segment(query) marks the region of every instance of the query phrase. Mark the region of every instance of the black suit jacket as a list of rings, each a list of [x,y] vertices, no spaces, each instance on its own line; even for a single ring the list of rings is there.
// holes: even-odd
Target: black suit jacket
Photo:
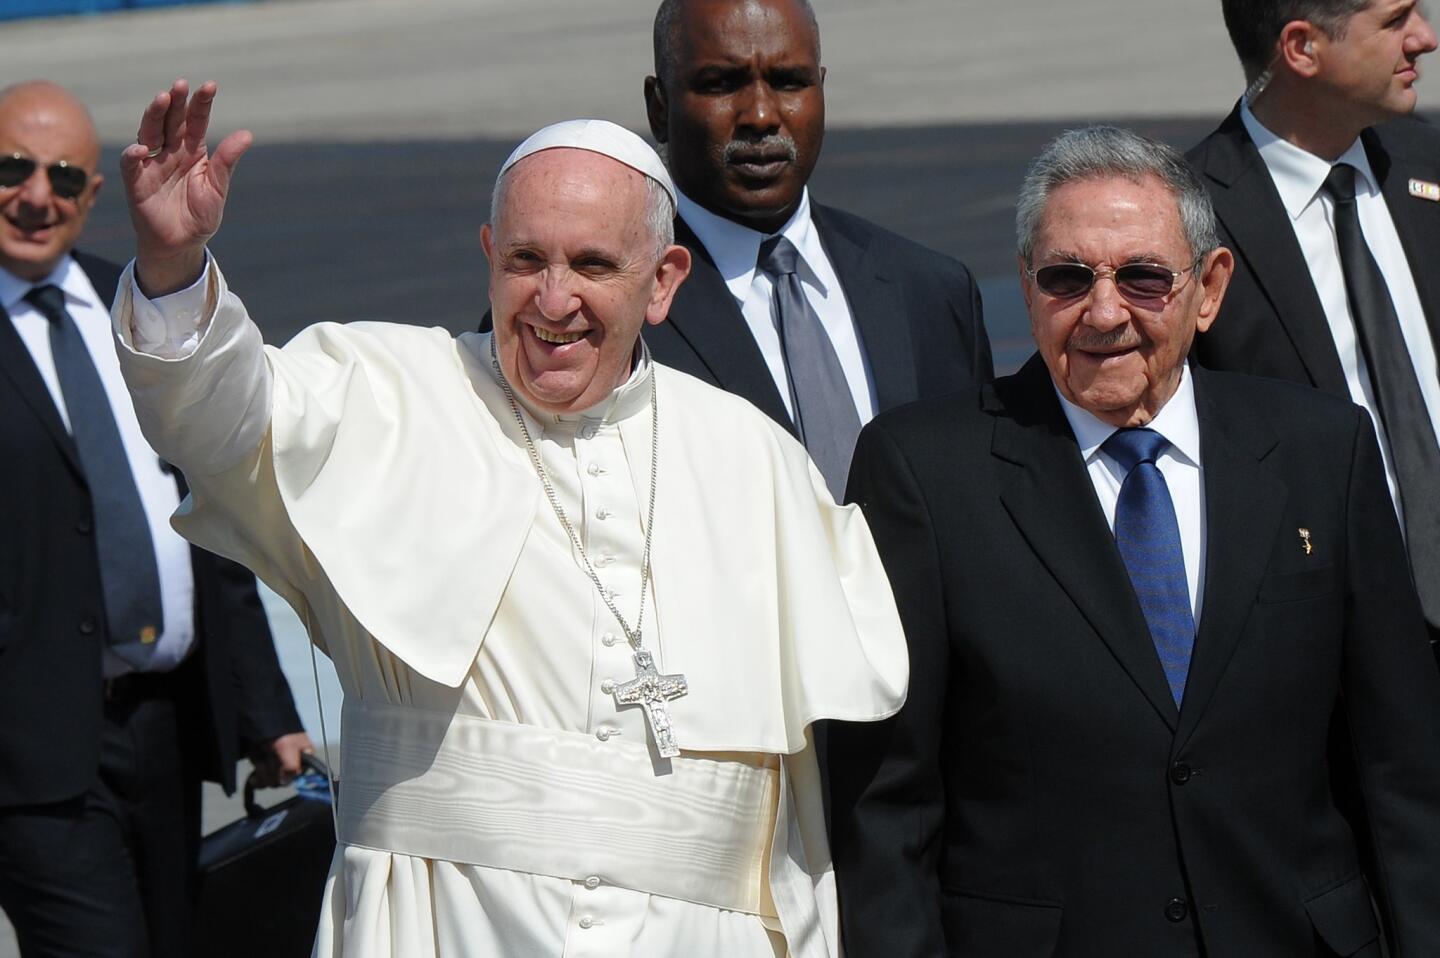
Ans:
[[[839,277],[869,363],[879,411],[924,397],[940,396],[989,379],[993,373],[989,341],[985,331],[978,288],[965,265],[841,210],[814,204],[811,215],[823,245]],[[795,428],[744,317],[710,256],[683,219],[676,218],[676,242],[692,250],[693,270],[676,295],[667,322],[646,328],[645,337],[655,359],[747,399],[793,433]]]
[[[0,807],[60,801],[81,794],[93,783],[98,763],[103,700],[101,655],[105,642],[105,617],[92,529],[89,490],[73,443],[28,352],[6,314],[0,309],[0,456],[0,551]],[[300,729],[290,692],[280,669],[253,575],[241,566],[192,547],[197,647],[182,665],[184,737],[194,772],[234,790],[236,760],[242,749]],[[77,253],[75,257],[106,304],[112,303],[120,271],[115,265]]]
[[[1203,604],[1183,707],[1176,709],[1131,583],[1043,364],[1036,357],[1019,373],[978,390],[881,415],[861,433],[849,493],[862,504],[894,587],[912,655],[909,699],[896,719],[872,725],[831,725],[832,833],[845,945],[851,958],[1040,958],[1378,955],[1370,892],[1376,894],[1398,958],[1440,955],[1440,727],[1440,692],[1368,418],[1351,404],[1282,382],[1195,370],[1207,532]]]
[[[1196,339],[1195,357],[1210,368],[1246,372],[1312,385],[1348,399],[1349,391],[1324,312],[1292,226],[1267,167],[1245,129],[1237,106],[1221,125],[1186,155],[1210,193],[1220,224],[1222,242],[1236,254],[1236,268],[1215,324]],[[1440,184],[1440,132],[1427,123],[1406,118],[1365,130],[1361,139],[1405,251],[1434,342],[1440,350],[1440,272],[1432,263],[1440,248],[1440,203],[1409,196],[1409,181],[1413,178]]]

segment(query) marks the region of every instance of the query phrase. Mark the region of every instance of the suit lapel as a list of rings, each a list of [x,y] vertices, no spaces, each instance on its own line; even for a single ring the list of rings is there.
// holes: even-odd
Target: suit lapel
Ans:
[[[918,391],[909,323],[904,320],[903,292],[884,273],[869,251],[869,237],[856,236],[843,229],[825,206],[812,205],[812,217],[822,244],[841,283],[867,359],[875,387],[877,411],[891,408],[918,399]]]
[[[14,327],[6,310],[0,306],[0,375],[8,379],[24,403],[39,420],[55,442],[62,455],[77,475],[84,476],[72,437],[66,429],[53,400],[27,348]]]
[[[1263,460],[1277,444],[1277,437],[1252,411],[1230,405],[1224,393],[1212,389],[1206,370],[1193,368],[1201,439],[1207,539],[1202,613],[1187,682],[1177,739],[1181,746],[1192,733],[1216,689],[1240,641],[1267,566],[1287,495],[1286,487],[1263,466]]]
[[[1256,281],[1291,340],[1315,387],[1348,396],[1348,387],[1320,301],[1288,215],[1261,156],[1245,130],[1238,105],[1217,131],[1205,156],[1203,173],[1215,186],[1211,193],[1217,216],[1235,241],[1234,253],[1247,262]]]
[[[1054,393],[1046,367],[1037,355],[1014,377],[997,381],[994,388],[1006,414],[997,416],[991,454],[1016,466],[1012,480],[1005,483],[1001,501],[1033,550],[1168,727],[1175,730],[1178,713],[1140,606],[1070,429]]]
[[[122,272],[121,268],[115,264],[76,250],[71,253],[73,259],[86,275],[97,295],[108,309],[113,308],[118,289],[118,282]]]
[[[1440,161],[1433,157],[1395,156],[1388,152],[1373,129],[1367,129],[1362,135],[1362,141],[1404,250],[1419,296],[1433,342],[1440,351],[1440,273],[1435,270],[1431,261],[1440,245],[1440,204],[1409,195],[1409,182],[1413,177],[1430,183],[1440,183]]]
[[[680,217],[675,220],[676,241],[690,249],[693,256],[692,271],[675,296],[668,321],[676,334],[686,341],[722,389],[746,398],[768,415],[794,433],[794,426],[761,352],[733,296],[706,249]]]
[[[37,417],[51,436],[65,460],[83,481],[84,474],[73,439],[60,416],[53,399],[28,350],[5,309],[0,306],[0,375],[9,380],[23,401]],[[113,306],[121,270],[112,264],[76,250],[70,255],[85,273],[102,302],[108,307]]]

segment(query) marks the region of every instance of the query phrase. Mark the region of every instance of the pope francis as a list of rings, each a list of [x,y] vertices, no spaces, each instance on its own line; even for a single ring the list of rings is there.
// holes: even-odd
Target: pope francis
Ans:
[[[339,837],[316,940],[315,956],[837,956],[837,918],[810,725],[818,719],[877,720],[900,708],[908,679],[905,645],[889,587],[860,512],[835,505],[802,447],[746,402],[651,361],[638,335],[643,322],[661,323],[691,260],[673,241],[674,188],[654,152],[633,134],[601,120],[547,126],[519,146],[502,168],[482,242],[489,264],[494,336],[388,324],[314,325],[282,349],[266,346],[205,246],[219,225],[234,166],[252,140],[244,130],[205,148],[215,86],[177,83],[151,102],[121,163],[138,249],[113,310],[119,351],[145,432],[159,453],[182,468],[193,492],[174,522],[190,540],[249,565],[296,609],[344,684]]]

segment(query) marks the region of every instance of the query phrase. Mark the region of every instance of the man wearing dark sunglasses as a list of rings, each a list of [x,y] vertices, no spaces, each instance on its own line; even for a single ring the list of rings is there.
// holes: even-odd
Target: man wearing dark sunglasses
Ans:
[[[48,134],[40,131],[36,123],[25,124],[43,140],[23,140],[47,146],[50,155],[36,157],[22,142],[20,131],[8,129],[0,146],[0,266],[19,278],[37,282],[45,278],[75,246],[104,179],[96,171],[99,159],[99,142],[92,137],[73,133],[69,128],[50,124]],[[9,128],[16,127],[16,117],[7,122]]]
[[[1309,389],[1186,365],[1194,333],[1214,325],[1233,266],[1202,185],[1175,151],[1126,131],[1100,127],[1064,134],[1034,162],[1021,189],[1017,216],[1020,275],[1038,352],[1019,373],[956,396],[881,414],[861,433],[847,492],[862,505],[895,591],[912,657],[909,699],[894,720],[831,727],[832,837],[845,949],[850,958],[1332,957],[1381,955],[1373,891],[1393,958],[1440,955],[1440,676],[1432,669],[1374,434],[1362,409]]]
[[[1410,117],[1417,104],[1418,59],[1436,49],[1437,35],[1418,0],[1226,0],[1220,5],[1249,87],[1226,120],[1189,154],[1213,199],[1224,243],[1237,253],[1237,272],[1216,329],[1197,340],[1196,357],[1203,365],[1300,382],[1350,399],[1368,409],[1379,435],[1388,480],[1437,657],[1440,653],[1440,350],[1440,272],[1433,264],[1440,247],[1440,130]]]
[[[83,104],[59,86],[38,80],[0,90],[0,457],[0,690],[0,906],[15,928],[24,958],[75,956],[158,958],[189,956],[190,899],[200,832],[201,779],[214,779],[234,790],[236,757],[253,748],[273,778],[298,771],[300,751],[309,746],[282,676],[251,573],[182,541],[167,522],[182,497],[177,476],[145,442],[119,372],[108,317],[120,273],[118,266],[73,250],[101,186],[99,137]]]

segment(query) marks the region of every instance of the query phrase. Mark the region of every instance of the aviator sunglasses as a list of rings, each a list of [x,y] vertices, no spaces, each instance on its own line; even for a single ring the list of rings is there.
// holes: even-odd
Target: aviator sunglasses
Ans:
[[[82,193],[90,175],[82,168],[74,166],[62,160],[44,168],[52,190],[58,196],[66,200],[74,199]],[[36,160],[18,153],[0,157],[0,190],[17,187],[26,182],[36,171],[38,164]]]
[[[1182,275],[1196,269],[1193,265],[1180,270],[1172,270],[1165,266],[1153,263],[1129,263],[1116,268],[1108,267],[1093,268],[1082,263],[1060,263],[1026,271],[1042,291],[1053,297],[1063,299],[1075,298],[1088,293],[1100,276],[1110,275],[1122,297],[1133,300],[1151,300],[1162,299],[1178,288],[1177,282]]]

